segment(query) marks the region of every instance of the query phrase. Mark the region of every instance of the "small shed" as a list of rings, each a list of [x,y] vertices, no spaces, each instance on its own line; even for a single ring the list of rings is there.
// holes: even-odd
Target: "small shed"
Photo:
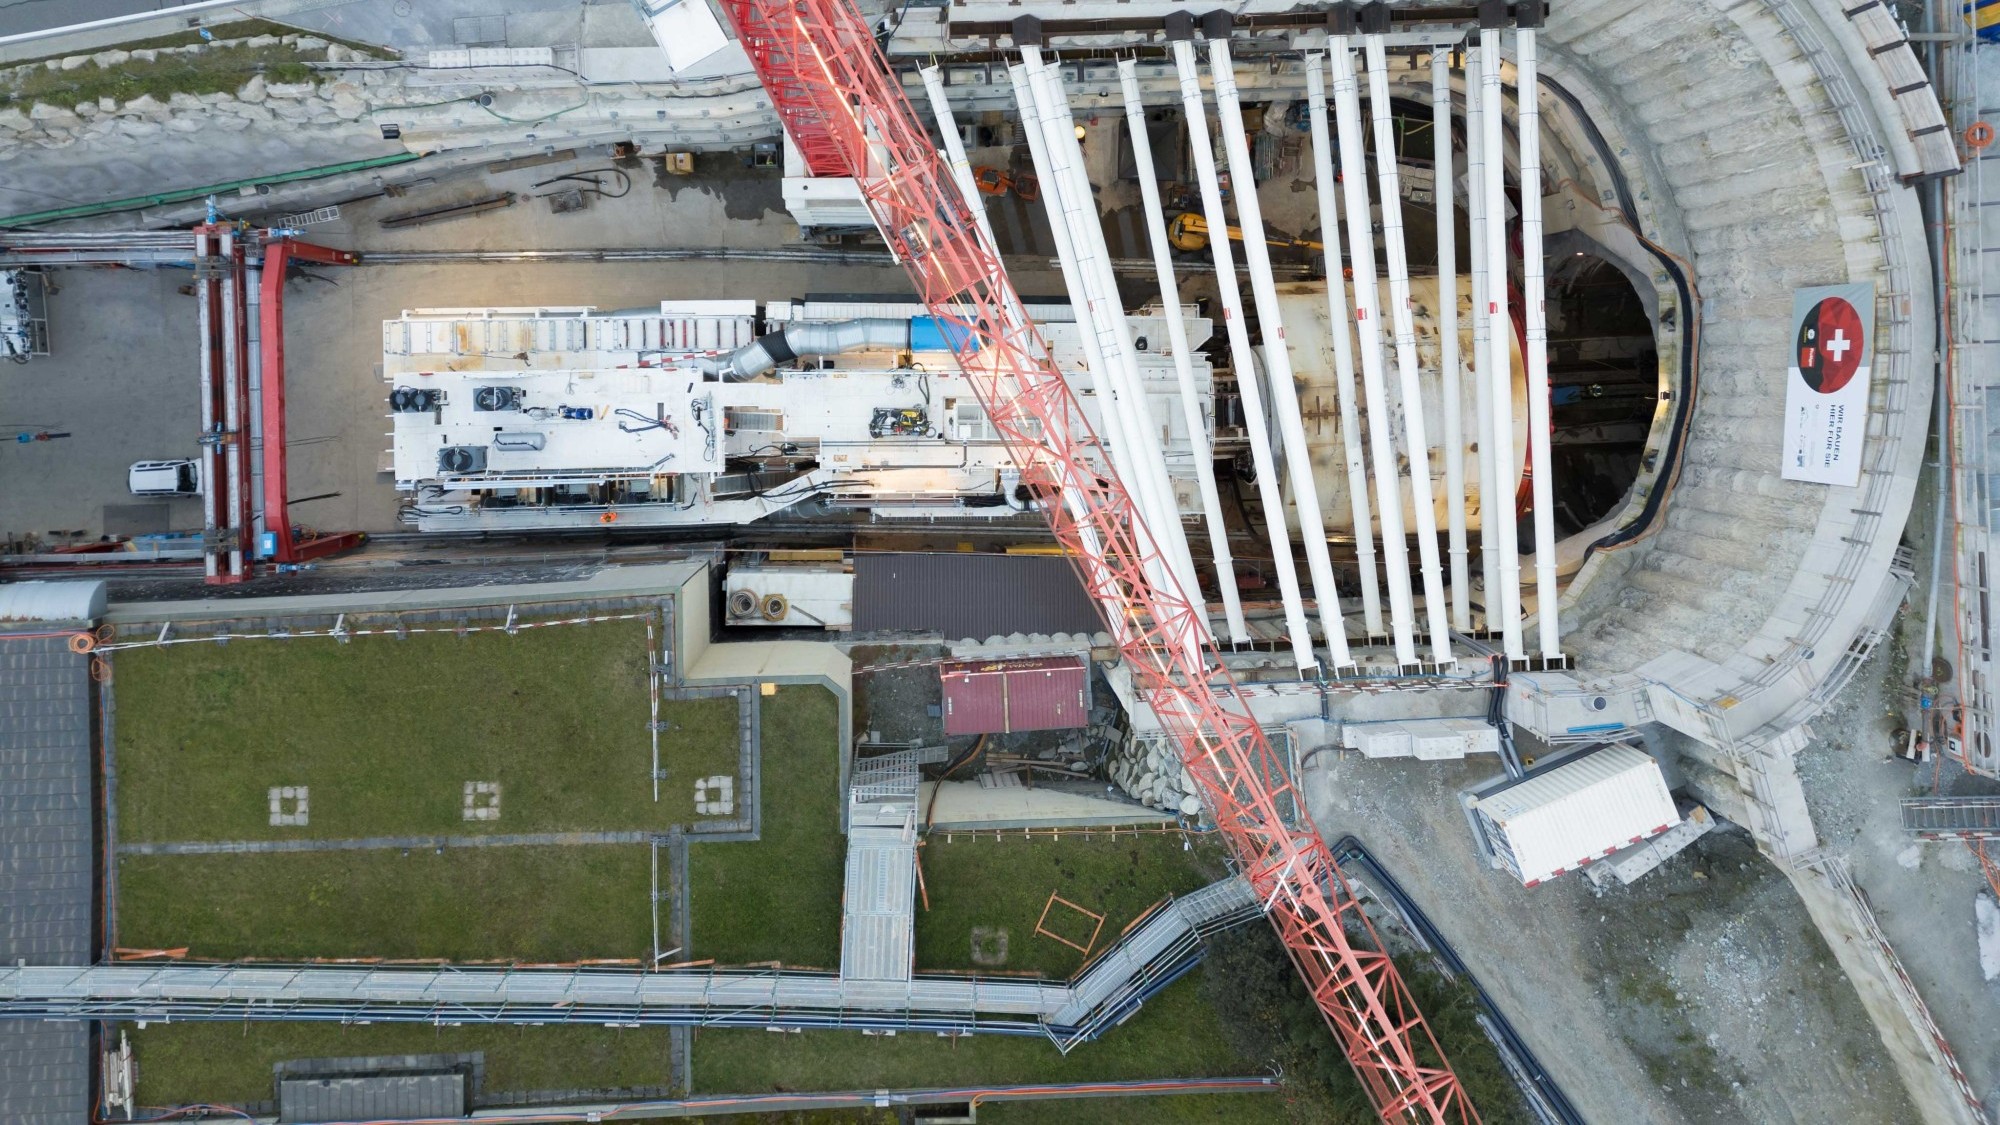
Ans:
[[[1586,866],[1614,852],[1665,832],[1682,821],[1656,760],[1642,750],[1620,743],[1579,754],[1471,798],[1467,804],[1497,864],[1529,886]]]
[[[1089,682],[1087,661],[1080,657],[1051,657],[1009,661],[948,662],[941,666],[945,732],[947,736],[1077,728],[1087,726],[1089,711]]]

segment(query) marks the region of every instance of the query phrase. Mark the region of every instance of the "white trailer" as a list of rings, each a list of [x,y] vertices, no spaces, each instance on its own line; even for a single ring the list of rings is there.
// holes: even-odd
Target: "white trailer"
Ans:
[[[1528,887],[1584,867],[1622,849],[1662,834],[1682,821],[1656,760],[1638,748],[1618,743],[1593,749],[1463,799],[1494,865],[1508,871]]]

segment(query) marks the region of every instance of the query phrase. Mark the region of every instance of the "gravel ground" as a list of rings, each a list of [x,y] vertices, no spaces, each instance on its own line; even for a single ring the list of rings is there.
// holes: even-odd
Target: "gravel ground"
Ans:
[[[1719,831],[1634,886],[1594,898],[1586,881],[1572,877],[1527,890],[1477,856],[1455,793],[1497,771],[1493,762],[1427,764],[1320,755],[1305,776],[1305,789],[1321,831],[1330,838],[1352,831],[1362,838],[1441,928],[1588,1120],[1623,1125],[1682,1123],[1864,1123],[1912,1121],[1912,1111],[1866,1017],[1784,877],[1757,855],[1746,833]]]
[[[1882,645],[1833,707],[1810,724],[1818,736],[1797,758],[1808,801],[1823,843],[1848,857],[1853,875],[1873,903],[1878,918],[1974,1086],[1989,1106],[2000,1105],[2000,983],[1984,980],[1978,962],[1973,901],[1985,884],[1973,854],[1963,843],[1920,843],[1902,831],[1898,801],[1931,792],[1933,768],[1892,756],[1890,732],[1902,723],[1909,650],[1921,642],[1921,604],[1915,612],[1906,612],[1892,641]],[[1966,795],[1999,789],[1991,780],[1946,773],[1947,792]]]

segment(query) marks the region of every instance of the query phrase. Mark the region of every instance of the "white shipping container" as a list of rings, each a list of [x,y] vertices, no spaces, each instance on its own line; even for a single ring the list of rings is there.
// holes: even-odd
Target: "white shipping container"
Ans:
[[[1681,821],[1657,762],[1642,750],[1614,744],[1568,760],[1493,792],[1472,798],[1467,802],[1485,830],[1499,863],[1530,887],[1665,831]]]

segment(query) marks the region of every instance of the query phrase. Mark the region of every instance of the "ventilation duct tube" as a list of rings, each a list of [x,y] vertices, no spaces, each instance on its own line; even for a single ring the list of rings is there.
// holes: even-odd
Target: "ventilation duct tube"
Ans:
[[[698,360],[703,375],[731,383],[750,380],[798,357],[832,355],[865,348],[908,348],[911,335],[911,321],[899,318],[865,318],[834,322],[793,323],[723,356]]]

